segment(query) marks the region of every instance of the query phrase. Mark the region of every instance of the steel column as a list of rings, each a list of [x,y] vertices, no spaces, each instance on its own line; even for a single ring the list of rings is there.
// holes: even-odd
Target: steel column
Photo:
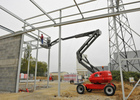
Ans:
[[[21,63],[22,53],[23,49],[22,51],[23,47],[24,41],[24,34],[22,34],[21,37],[20,52],[19,56],[18,69],[17,76],[16,89],[16,93],[18,93],[19,86],[19,82],[20,80],[19,81],[21,67]],[[24,27],[23,32],[24,31],[26,31]],[[24,22],[24,26],[26,25]]]
[[[48,65],[47,78],[47,88],[49,88],[49,77],[50,65],[50,47],[48,50]]]
[[[29,52],[28,63],[27,76],[26,88],[28,88],[28,83],[29,73],[30,67],[29,69],[30,65],[30,54],[31,50],[30,49],[32,48],[30,48],[29,47]],[[30,42],[29,45],[31,47],[31,44]]]
[[[20,74],[21,64],[22,52],[23,45],[24,39],[24,34],[20,35],[22,36],[21,40],[20,49],[19,59],[18,66],[17,78],[16,87],[16,93],[18,93],[19,85],[19,83],[20,79],[19,81]]]
[[[36,81],[37,69],[38,56],[38,49],[39,41],[39,37],[38,38],[37,43],[36,58],[36,62],[35,69],[35,73],[34,86],[34,90],[36,90]],[[39,35],[37,36],[40,36],[40,32],[38,30],[38,34]]]
[[[117,31],[116,20],[116,16],[113,16],[113,21],[114,27],[115,37],[116,43],[117,47],[116,45],[117,51],[117,53],[119,62],[120,74],[121,80],[122,90],[123,96],[123,100],[125,100],[125,94],[124,90],[123,77],[121,63],[120,54],[119,50],[118,37]],[[113,6],[113,0],[111,0],[111,2],[112,8]],[[112,10],[114,13],[114,9],[113,7]]]
[[[59,26],[59,49],[58,62],[58,97],[60,97],[60,87],[61,83],[60,85],[61,73],[61,26]],[[60,9],[60,11],[60,22],[61,24],[61,19],[62,13]]]

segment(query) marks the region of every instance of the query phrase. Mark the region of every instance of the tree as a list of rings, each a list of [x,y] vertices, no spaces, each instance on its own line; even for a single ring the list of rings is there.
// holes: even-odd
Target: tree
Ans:
[[[24,55],[24,59],[28,59],[29,57],[30,54],[30,57],[33,57],[31,55],[32,49],[30,45],[28,43],[27,46],[25,49]]]
[[[44,73],[47,72],[47,63],[45,62],[40,62],[40,60],[37,64],[38,68],[37,72],[37,76],[44,76]]]
[[[44,76],[45,72],[47,71],[47,63],[45,62],[38,61],[37,64],[37,76]],[[21,73],[27,73],[28,61],[27,59],[23,59],[22,57],[21,69]],[[36,73],[35,72],[35,68],[36,62],[34,58],[32,58],[30,62],[30,69],[29,73],[32,74]]]
[[[32,49],[31,51],[31,47],[28,43],[26,49],[25,47],[24,58],[22,58],[21,67],[21,73],[27,73],[28,62],[29,56],[30,54],[30,60],[32,58],[31,53]]]
[[[28,63],[28,59],[30,54],[30,69],[29,73],[32,74],[36,73],[35,72],[36,59],[34,58],[32,58],[31,53],[31,48],[28,44],[25,50],[24,57],[23,59],[22,57],[21,68],[21,73],[27,73]],[[44,74],[47,70],[47,63],[45,62],[38,61],[37,64],[37,68],[38,66],[37,71],[37,76],[44,76]]]
[[[21,73],[27,73],[28,61],[27,59],[22,58],[21,65]]]

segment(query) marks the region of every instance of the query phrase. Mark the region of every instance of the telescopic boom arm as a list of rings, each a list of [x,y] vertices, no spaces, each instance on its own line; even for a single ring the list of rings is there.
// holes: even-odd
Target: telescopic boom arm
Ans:
[[[89,37],[85,42],[80,48],[77,52],[76,55],[77,53],[77,58],[78,62],[91,72],[94,73],[97,71],[99,71],[99,69],[95,67],[91,64],[90,63],[86,57],[83,57],[83,54],[95,40],[101,35],[101,31],[99,30],[94,30],[96,31],[92,31],[84,33],[83,33],[76,35],[64,38],[61,38],[61,40],[66,40],[74,38],[79,38],[87,36],[89,36]],[[45,45],[41,45],[42,47],[47,48],[47,49],[56,44],[59,42],[59,39],[57,39],[55,40],[51,42],[50,43],[50,39],[49,42]]]
[[[96,30],[96,31],[89,32],[89,34],[90,36],[80,48],[77,52],[76,55],[77,53],[77,59],[80,64],[81,64],[87,69],[91,72],[94,73],[97,71],[99,71],[99,69],[95,67],[91,64],[90,63],[86,57],[83,57],[83,54],[95,40],[101,35],[101,31],[100,30]]]

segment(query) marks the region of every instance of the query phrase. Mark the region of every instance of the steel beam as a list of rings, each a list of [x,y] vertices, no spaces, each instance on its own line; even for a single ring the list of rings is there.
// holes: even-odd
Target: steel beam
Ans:
[[[46,14],[48,14],[62,10],[70,8],[75,6],[76,5],[72,5],[67,7],[66,7],[55,10],[51,11]],[[40,14],[26,19],[24,20],[28,20],[38,17],[43,16],[45,14]],[[80,5],[88,3],[95,1],[97,0],[88,0],[90,1],[81,2],[83,3],[78,3],[77,5]]]
[[[30,43],[30,45],[36,48],[36,45],[34,45]],[[24,44],[29,44],[29,43],[24,41]]]
[[[74,2],[81,15],[82,17],[83,19],[84,17],[78,5],[75,0],[74,1]]]
[[[39,40],[37,38],[32,35],[27,33],[26,35],[36,40]]]
[[[55,25],[57,23],[48,15],[49,14],[45,12],[34,0],[30,0],[33,4],[45,14],[48,18],[54,22]]]
[[[13,13],[2,6],[0,4],[0,9],[1,9],[15,18],[27,25],[31,27],[32,29],[30,30],[35,30],[36,28],[27,22],[25,21],[21,18]],[[37,30],[41,32],[43,31]],[[25,32],[26,32],[26,31],[25,30]],[[45,33],[45,35],[46,35],[46,34]],[[48,36],[48,35],[47,34],[47,36]],[[49,35],[49,37],[50,37],[50,36]]]
[[[26,43],[31,42],[35,42],[37,40],[31,40],[27,41],[23,41]]]
[[[6,31],[12,33],[16,33],[14,31],[8,28],[1,25],[0,24],[0,28]]]
[[[140,79],[139,79],[129,94],[126,98],[126,100],[127,100],[132,93],[139,83],[140,81]]]
[[[21,18],[13,13],[2,6],[0,4],[0,9],[1,9],[9,14],[15,18],[26,24],[31,27],[34,28],[34,27],[29,24],[29,23],[25,21]]]
[[[87,17],[83,19],[78,19],[64,22],[53,24],[43,26],[37,27],[35,28],[37,29],[41,29],[50,27],[54,27],[66,25],[71,24],[82,22],[93,20],[105,18],[118,15],[124,13],[128,13],[140,11],[140,7],[138,8],[136,8],[123,11],[111,13],[108,13],[100,15],[95,16]]]
[[[135,9],[131,9],[123,11],[113,13],[109,13],[108,15],[108,13],[100,15],[88,17],[87,18],[74,20],[63,22],[55,24],[46,25],[44,26],[36,27],[36,29],[41,29],[45,28],[54,27],[66,25],[71,24],[82,22],[93,20],[105,18],[118,15],[124,13],[130,13],[140,11],[140,8],[133,8]],[[0,40],[1,38],[5,38],[11,36],[13,36],[21,34],[26,34],[24,33],[35,31],[35,29],[29,29],[29,30],[17,32],[16,34],[11,34],[7,36],[1,37],[0,36]]]
[[[117,6],[112,6],[114,7],[105,7],[97,9],[84,12],[81,13],[84,14],[96,11],[103,10],[110,8],[114,8]],[[120,6],[128,5],[132,4],[139,3],[140,1],[136,1],[132,2],[119,5]],[[61,18],[71,17],[77,15],[81,14],[79,13],[75,13],[77,14],[66,15],[68,16],[62,16]],[[33,25],[45,22],[52,21],[50,20],[43,20],[45,21],[35,22],[37,23],[33,23],[30,25]],[[27,19],[24,20],[27,20],[31,19],[45,15],[43,14],[39,14],[41,15],[37,15],[33,17],[31,17]],[[61,10],[63,10],[63,7],[62,9],[56,10],[49,12],[48,13],[48,14],[51,13]],[[88,2],[85,2],[77,4],[78,5],[85,4],[83,3],[87,3],[90,1],[86,1]],[[53,19],[55,20],[60,19],[60,17],[56,18]],[[74,6],[75,5],[71,6],[74,7]],[[96,0],[94,0],[94,1],[95,1]],[[69,6],[68,5],[68,7],[69,7]],[[26,25],[26,27],[27,27],[27,26]]]
[[[139,34],[130,27],[125,24],[125,23],[121,21],[121,23],[122,23],[127,27],[138,36],[140,37],[140,34]]]
[[[121,59],[122,61],[131,60],[140,60],[140,58],[129,58],[125,59]]]
[[[110,8],[112,8],[117,7],[115,6],[113,7],[106,7],[97,9],[84,12],[81,13],[84,14],[96,11],[103,10]],[[66,15],[68,16],[62,16],[61,18],[65,18],[70,17],[77,15],[80,15],[80,13],[75,13],[77,14]],[[121,5],[123,4],[119,5],[122,6],[132,4],[139,3],[140,1],[137,1],[128,3]],[[52,20],[45,20],[43,21],[42,21],[30,24],[33,25],[38,24],[50,21]],[[59,16],[58,18],[54,18],[54,20],[60,19],[60,18]],[[37,14],[36,18],[38,16]],[[42,15],[44,15],[43,13]],[[27,26],[26,25],[26,27],[27,27]]]

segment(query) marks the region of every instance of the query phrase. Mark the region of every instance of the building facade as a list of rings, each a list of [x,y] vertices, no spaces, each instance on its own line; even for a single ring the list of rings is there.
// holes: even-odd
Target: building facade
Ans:
[[[58,80],[58,72],[52,72],[51,71],[50,76],[52,76],[54,80]],[[64,80],[64,75],[68,74],[68,72],[61,72],[61,76],[60,74],[62,80]]]
[[[140,58],[140,54],[140,50],[137,51],[138,57],[134,55],[136,55],[134,52],[130,51],[126,52],[127,54],[127,59],[130,59],[128,60],[121,60],[121,66],[123,71],[127,71],[140,72],[140,59],[139,60],[134,58]],[[113,62],[112,60],[110,64],[110,68],[111,72],[113,70],[120,70],[118,64],[119,66],[119,61],[117,60],[116,62],[118,63],[113,64]],[[117,53],[114,53],[114,59],[117,59],[118,55],[117,57]],[[123,56],[120,56],[120,59],[124,59]]]

